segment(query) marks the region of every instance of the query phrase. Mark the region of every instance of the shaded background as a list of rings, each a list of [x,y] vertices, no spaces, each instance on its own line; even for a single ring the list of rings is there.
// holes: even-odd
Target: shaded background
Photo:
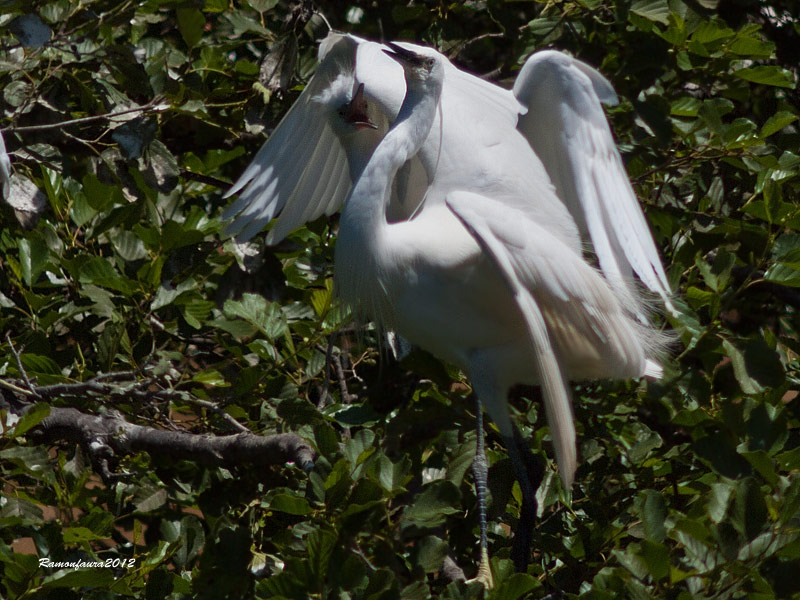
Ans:
[[[313,73],[316,45],[327,31],[310,2],[125,2],[5,2],[0,9],[0,122],[15,172],[11,202],[0,214],[0,365],[4,435],[0,440],[0,595],[7,598],[207,597],[212,598],[467,598],[479,594],[440,572],[445,555],[473,577],[477,558],[477,519],[469,465],[476,445],[469,389],[459,373],[418,350],[398,364],[382,353],[374,331],[357,330],[332,299],[331,267],[337,218],[311,223],[274,249],[236,250],[221,234],[224,189],[239,175]],[[800,228],[797,71],[800,38],[790,2],[680,0],[495,2],[324,2],[317,5],[333,27],[377,39],[404,39],[436,46],[461,67],[508,87],[528,53],[547,46],[564,50],[597,67],[612,81],[622,101],[608,115],[677,294],[682,317],[663,325],[677,334],[662,382],[584,383],[574,389],[581,459],[570,504],[551,468],[540,491],[541,519],[529,572],[513,575],[508,556],[520,500],[500,438],[489,426],[491,546],[498,598],[540,597],[559,591],[569,598],[787,598],[798,591],[800,490],[798,436],[798,306],[800,302]],[[93,415],[115,410],[132,424],[218,435],[233,433],[230,416],[255,433],[299,432],[320,455],[309,475],[295,466],[209,466],[141,453],[116,457],[105,477],[76,443],[43,441],[34,434],[51,407],[73,407]],[[536,390],[518,389],[511,400],[519,423],[537,455],[553,456]],[[30,393],[36,386],[87,381],[107,372],[127,372],[130,378],[39,400]],[[136,559],[135,568],[39,569],[38,557],[60,560]],[[22,401],[35,404],[21,420],[12,414]]]

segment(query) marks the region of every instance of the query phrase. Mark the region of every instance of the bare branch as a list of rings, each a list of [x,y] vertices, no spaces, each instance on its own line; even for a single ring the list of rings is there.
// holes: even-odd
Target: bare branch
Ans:
[[[208,465],[236,466],[244,464],[271,465],[293,462],[305,470],[312,469],[315,457],[314,451],[306,441],[294,434],[278,434],[263,436],[246,432],[225,436],[192,433],[184,431],[164,431],[127,422],[120,413],[112,412],[97,416],[83,413],[73,408],[63,408],[53,407],[46,418],[31,431],[37,442],[64,440],[80,444],[89,455],[99,472],[107,477],[110,473],[108,465],[117,462],[121,456],[144,451],[153,456],[165,456],[173,460],[189,460]]]
[[[25,384],[31,395],[37,398],[41,398],[37,393],[32,382],[29,378],[21,360],[21,352],[17,351],[11,339],[10,333],[6,333],[6,339],[9,345],[11,351],[16,361],[17,367],[22,377]]]
[[[71,125],[82,124],[102,120],[112,120],[117,117],[128,114],[138,112],[162,112],[170,107],[168,104],[158,104],[156,98],[154,101],[146,105],[104,114],[78,118],[59,122],[39,125],[13,127],[8,127],[2,130],[3,133],[26,133],[58,129]]]
[[[341,399],[342,403],[348,404],[356,400],[357,396],[349,393],[346,382],[346,377],[344,373],[344,370],[341,359],[341,355],[337,354],[331,354],[331,361],[335,371],[340,390]]]

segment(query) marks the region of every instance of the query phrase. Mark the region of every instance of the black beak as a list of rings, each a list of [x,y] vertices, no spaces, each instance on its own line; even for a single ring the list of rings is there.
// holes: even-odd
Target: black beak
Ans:
[[[421,65],[422,61],[421,57],[417,54],[402,47],[392,42],[387,42],[386,44],[391,50],[384,49],[383,52],[389,56],[402,64],[404,63],[416,66]]]

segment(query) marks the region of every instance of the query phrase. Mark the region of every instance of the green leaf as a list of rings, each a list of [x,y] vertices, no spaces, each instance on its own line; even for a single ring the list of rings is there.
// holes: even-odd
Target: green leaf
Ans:
[[[38,525],[44,523],[43,512],[40,507],[31,502],[21,498],[5,497],[4,503],[0,508],[0,522],[3,522],[6,526],[15,525]]]
[[[436,536],[430,535],[417,540],[414,546],[414,551],[412,555],[412,563],[422,569],[423,572],[428,573],[438,572],[442,568],[442,563],[448,551],[448,545],[444,540]]]
[[[795,114],[788,111],[779,111],[770,117],[763,125],[759,134],[760,138],[764,139],[780,131],[784,128],[798,119],[798,115]]]
[[[193,298],[190,302],[180,303],[182,314],[189,325],[196,329],[200,329],[211,314],[216,305],[213,301]]]
[[[99,212],[107,210],[115,204],[122,204],[124,201],[121,190],[118,186],[111,186],[100,182],[96,175],[89,173],[82,179],[83,191],[88,204],[95,210]]]
[[[641,543],[640,555],[643,559],[648,571],[656,582],[668,576],[670,571],[670,565],[669,552],[666,546],[662,543],[655,543],[645,539]]]
[[[733,485],[727,482],[719,482],[713,484],[707,500],[707,512],[710,518],[713,523],[721,523],[725,517],[733,495],[734,489]]]
[[[645,490],[643,493],[643,500],[641,504],[641,514],[645,532],[647,539],[660,544],[666,537],[665,523],[667,515],[667,508],[663,496],[658,492],[654,490]]]
[[[305,515],[310,514],[312,510],[307,500],[302,497],[281,493],[272,497],[269,502],[269,508],[273,510],[289,514],[298,515]]]
[[[167,493],[165,489],[152,486],[153,487],[144,487],[138,488],[135,496],[133,502],[136,511],[140,513],[147,513],[152,512],[162,507],[167,502]]]
[[[736,70],[734,75],[744,80],[755,83],[771,86],[794,89],[796,85],[794,78],[791,72],[776,66],[758,66]]]
[[[329,567],[331,556],[337,544],[337,536],[334,532],[323,529],[317,529],[309,534],[307,538],[308,559],[311,567],[312,573],[316,576],[317,586],[320,590],[324,585]]]
[[[635,14],[648,20],[658,22],[664,25],[668,25],[669,21],[670,9],[667,0],[635,0],[630,8],[630,12]]]
[[[91,284],[111,289],[122,293],[127,296],[133,295],[138,288],[136,284],[128,278],[118,272],[112,264],[105,258],[98,256],[93,256],[79,266],[78,280],[83,284]]]
[[[736,379],[742,390],[745,394],[755,394],[763,391],[763,387],[758,382],[752,378],[748,372],[747,366],[743,352],[727,340],[723,340],[723,346],[728,356],[730,357]]]
[[[735,32],[724,24],[724,22],[715,20],[716,21],[701,21],[691,36],[693,40],[702,44],[708,44],[723,39],[728,39],[734,36]]]
[[[378,413],[368,404],[352,404],[343,408],[339,408],[331,413],[331,417],[343,426],[370,426],[374,425],[382,420],[382,415]]]
[[[435,527],[444,523],[448,515],[460,513],[460,490],[452,483],[446,480],[437,480],[425,486],[422,492],[411,505],[407,506],[403,514],[403,521],[426,527]]]
[[[28,371],[29,375],[36,374],[57,375],[61,375],[61,370],[58,364],[51,357],[34,354],[24,353],[20,356],[24,369]]]
[[[516,600],[529,597],[530,592],[538,588],[542,585],[536,578],[524,573],[514,573],[509,577],[505,578],[500,585],[497,590],[491,597],[495,600]]]
[[[744,451],[740,453],[753,467],[755,471],[759,473],[770,485],[776,485],[778,482],[778,474],[776,473],[775,466],[772,460],[766,452],[762,450]]]
[[[62,530],[63,539],[65,543],[75,543],[89,541],[98,539],[102,539],[101,537],[86,527],[69,527]]]
[[[29,288],[38,280],[39,276],[45,268],[50,257],[50,251],[44,239],[38,236],[32,236],[29,238],[23,238],[19,240],[18,244],[20,260],[20,265],[24,282]]]
[[[189,48],[193,48],[199,43],[202,38],[205,25],[205,18],[200,10],[189,8],[178,8],[176,11],[180,34]]]
[[[266,12],[272,10],[277,4],[279,0],[247,0],[247,4],[251,6],[255,10],[259,12]]]
[[[125,230],[118,230],[109,236],[117,253],[126,261],[133,261],[142,259],[148,256],[147,250],[142,241],[135,233]]]
[[[219,371],[215,369],[208,369],[197,373],[192,377],[192,381],[205,385],[215,387],[226,387],[230,385]]]
[[[749,477],[738,482],[734,504],[734,513],[733,524],[748,540],[752,540],[762,532],[767,520],[767,507],[761,489],[753,478]]]
[[[72,589],[89,588],[101,588],[110,586],[114,581],[115,577],[112,569],[99,568],[78,569],[66,569],[45,577],[40,584],[42,588],[68,588]],[[80,562],[90,562],[89,558]]]
[[[45,403],[37,403],[26,411],[16,424],[12,432],[10,432],[10,436],[16,437],[22,435],[40,423],[50,414],[50,406]]]
[[[744,351],[744,357],[745,367],[749,376],[765,388],[777,388],[785,382],[785,370],[778,354],[768,346],[763,338],[759,337],[748,341]]]
[[[325,315],[330,308],[333,296],[333,280],[329,278],[325,280],[325,289],[318,289],[313,291],[310,298],[310,303],[314,309],[315,313],[319,316]]]
[[[242,318],[257,328],[270,340],[274,340],[284,334],[288,327],[286,320],[278,305],[268,301],[258,294],[245,293],[240,301],[230,300],[225,302],[223,309],[228,315]]]
[[[800,261],[788,263],[784,262],[773,263],[768,269],[764,276],[765,280],[789,287],[800,287]]]

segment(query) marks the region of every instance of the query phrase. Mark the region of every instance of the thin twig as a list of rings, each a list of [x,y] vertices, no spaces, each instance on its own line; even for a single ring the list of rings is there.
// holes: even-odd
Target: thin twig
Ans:
[[[9,345],[10,349],[16,360],[17,366],[25,384],[30,392],[31,395],[37,398],[41,399],[27,373],[21,361],[21,353],[17,351],[11,339],[10,333],[7,331],[6,338]]]
[[[227,188],[231,186],[231,183],[214,177],[197,173],[185,169],[181,171],[181,175],[184,179],[196,181],[201,183],[219,188]]]
[[[239,422],[215,403],[194,397],[190,397],[190,401],[198,405],[208,409],[214,412],[236,429],[241,432],[252,433],[248,428]]]
[[[327,347],[324,347],[320,344],[316,344],[316,348],[320,351],[325,353],[325,364],[323,385],[321,387],[319,405],[321,407],[330,400],[330,369],[333,364],[332,360],[333,356],[333,341],[329,337]]]
[[[12,383],[2,379],[0,379],[0,386],[5,387],[5,388],[28,397],[36,396],[33,392],[18,386]]]
[[[350,394],[347,388],[345,376],[340,355],[332,355],[331,360],[338,382],[340,390],[341,400],[343,403],[348,404],[357,397]]]
[[[50,130],[62,128],[69,125],[82,124],[104,119],[111,120],[116,117],[136,112],[144,112],[148,111],[161,112],[171,107],[167,104],[158,104],[154,101],[147,105],[119,111],[98,115],[79,118],[49,124],[26,126],[13,126],[0,130],[4,133],[25,133]]]
[[[150,380],[136,381],[136,373],[132,371],[126,371],[101,374],[85,382],[63,383],[34,387],[30,382],[26,381],[31,388],[29,392],[5,380],[0,380],[0,385],[27,396],[34,396],[40,399],[47,399],[55,397],[80,397],[89,393],[107,397],[120,396],[138,400],[147,400],[156,399],[168,401],[176,399],[192,403],[212,411],[217,414],[238,431],[250,433],[249,429],[234,418],[215,403],[197,398],[189,393],[172,389],[149,389],[154,382]],[[114,382],[133,382],[133,388],[121,388],[113,385]]]

